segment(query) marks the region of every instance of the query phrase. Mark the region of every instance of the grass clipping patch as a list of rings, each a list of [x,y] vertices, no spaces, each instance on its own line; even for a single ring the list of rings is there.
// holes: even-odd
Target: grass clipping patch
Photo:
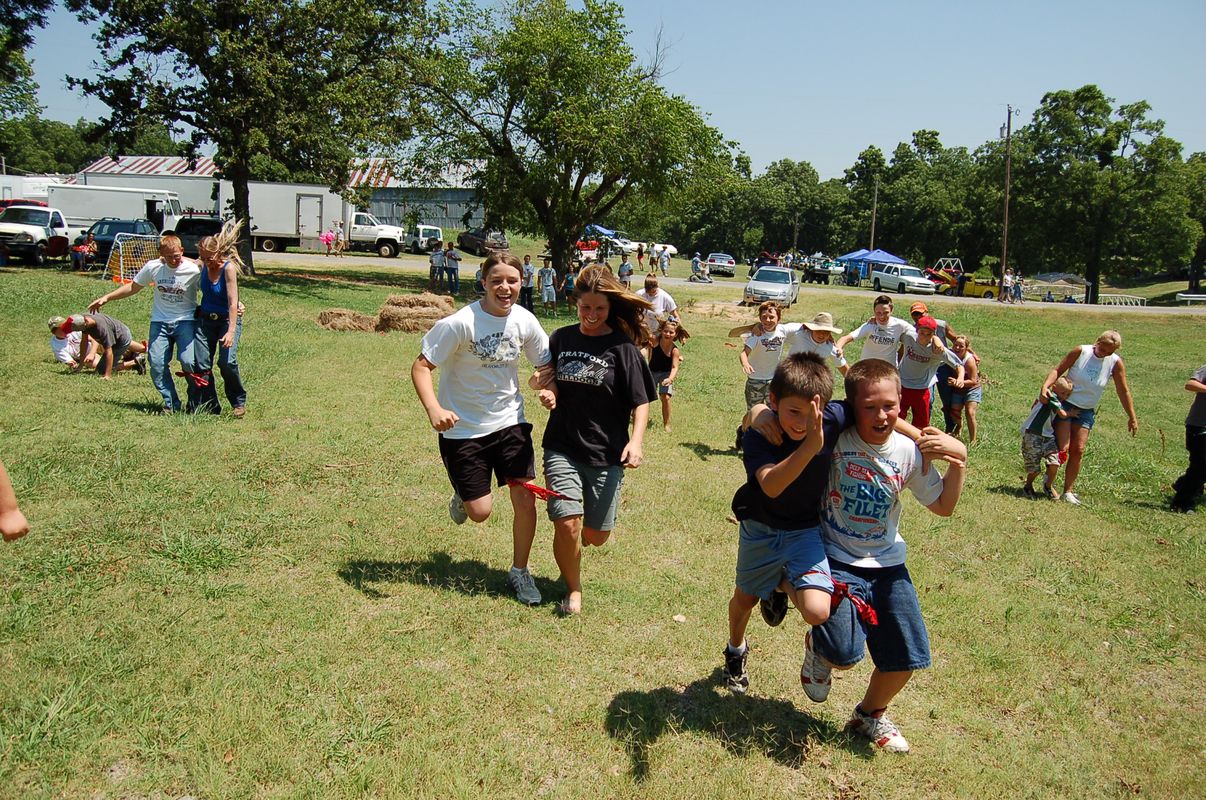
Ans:
[[[451,297],[424,292],[417,295],[390,295],[376,317],[370,316],[346,309],[330,309],[319,312],[318,323],[328,329],[338,331],[373,331],[384,332],[394,330],[406,332],[426,332],[437,321],[455,311],[455,305]]]

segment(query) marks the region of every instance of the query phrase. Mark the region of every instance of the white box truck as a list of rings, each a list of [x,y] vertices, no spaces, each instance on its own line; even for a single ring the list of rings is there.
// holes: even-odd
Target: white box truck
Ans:
[[[147,219],[160,231],[172,231],[183,215],[182,207],[176,192],[167,190],[68,184],[52,184],[47,187],[48,204],[61,210],[72,228],[86,229],[99,219],[110,217],[127,220]]]
[[[342,224],[349,249],[371,251],[387,258],[396,256],[406,244],[406,232],[400,227],[381,224],[372,214],[355,210],[351,204],[322,185],[264,182],[249,182],[250,232],[254,249],[266,252],[282,251],[288,247],[319,248],[319,236],[326,230],[335,228],[337,223]],[[223,179],[219,191],[219,207],[224,215],[232,213],[233,201],[233,184]]]

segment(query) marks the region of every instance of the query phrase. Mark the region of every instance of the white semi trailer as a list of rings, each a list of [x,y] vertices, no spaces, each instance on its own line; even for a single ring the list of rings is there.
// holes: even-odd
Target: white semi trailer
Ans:
[[[96,221],[105,217],[115,217],[121,219],[147,219],[160,231],[172,231],[184,214],[177,193],[169,190],[69,184],[52,184],[47,187],[48,204],[61,210],[69,226],[80,229],[87,229]]]
[[[400,227],[381,224],[372,214],[355,210],[354,206],[324,186],[307,184],[262,182],[249,182],[250,232],[254,249],[266,252],[282,251],[288,247],[307,246],[317,248],[319,237],[326,230],[342,225],[349,249],[371,251],[387,258],[396,256],[407,242],[406,232]],[[219,207],[223,214],[231,214],[233,205],[233,183],[222,180],[219,191]]]

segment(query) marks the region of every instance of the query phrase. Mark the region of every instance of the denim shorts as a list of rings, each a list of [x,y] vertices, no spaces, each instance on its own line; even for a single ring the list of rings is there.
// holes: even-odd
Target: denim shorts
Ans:
[[[567,500],[550,496],[547,506],[549,519],[553,521],[576,516],[583,516],[583,526],[600,531],[609,531],[614,528],[625,469],[619,465],[600,467],[588,465],[574,461],[564,454],[545,449],[543,457],[546,488],[567,496]]]
[[[760,403],[764,404],[768,403],[770,380],[761,380],[748,377],[745,386],[745,398],[748,411],[755,405]]]
[[[657,387],[657,392],[659,396],[673,396],[673,384],[663,386],[661,382],[669,377],[670,371],[653,372],[654,385]]]
[[[743,592],[767,600],[785,577],[796,588],[816,588],[832,594],[833,585],[819,527],[790,530],[777,529],[760,522],[746,519],[740,523],[740,528],[736,572],[736,587]]]
[[[971,389],[962,391],[957,390],[951,394],[951,406],[962,406],[969,402],[982,403],[982,387],[978,386]]]
[[[1064,402],[1065,409],[1070,416],[1066,421],[1070,423],[1074,426],[1078,426],[1090,431],[1094,427],[1096,409],[1089,409],[1081,408],[1070,403]],[[1058,424],[1066,420],[1055,419],[1052,424]]]
[[[928,635],[921,613],[916,592],[905,564],[884,568],[862,568],[831,562],[833,579],[849,585],[850,593],[861,598],[873,607],[878,617],[878,625],[868,625],[860,619],[851,601],[845,597],[825,624],[812,628],[812,642],[816,652],[826,660],[838,667],[852,666],[862,660],[865,646],[877,668],[882,672],[899,672],[928,668],[931,662]]]

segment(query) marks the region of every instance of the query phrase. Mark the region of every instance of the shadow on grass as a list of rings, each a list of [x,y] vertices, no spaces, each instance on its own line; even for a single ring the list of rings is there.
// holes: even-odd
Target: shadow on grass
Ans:
[[[162,401],[154,400],[133,401],[109,400],[103,401],[111,405],[141,413],[151,415],[162,415],[164,407]]]
[[[372,599],[382,599],[391,596],[377,584],[408,583],[475,596],[483,595],[493,597],[512,596],[506,584],[508,570],[496,568],[475,560],[454,560],[448,553],[438,552],[423,560],[401,561],[356,560],[346,562],[336,573],[345,582]],[[542,595],[556,596],[560,585],[555,580],[534,575],[535,582]]]
[[[1020,499],[1030,499],[1023,492],[1022,483],[1016,485],[1012,484],[1003,484],[996,486],[985,487],[987,491],[996,494],[1003,495]],[[1037,484],[1035,488],[1041,490]]]
[[[843,741],[845,735],[829,723],[798,711],[791,701],[730,694],[723,686],[723,671],[719,667],[709,676],[695,681],[684,687],[663,687],[648,691],[627,691],[616,695],[608,707],[605,725],[609,735],[624,745],[629,754],[633,779],[640,783],[649,777],[651,751],[663,735],[687,731],[701,732],[715,737],[732,754],[743,757],[762,754],[794,770],[806,763],[817,742]],[[873,756],[869,744],[846,740],[848,750],[868,758]]]
[[[680,446],[691,451],[701,460],[705,461],[714,456],[720,456],[740,458],[740,453],[732,448],[716,448],[710,445],[700,442],[681,442]]]

